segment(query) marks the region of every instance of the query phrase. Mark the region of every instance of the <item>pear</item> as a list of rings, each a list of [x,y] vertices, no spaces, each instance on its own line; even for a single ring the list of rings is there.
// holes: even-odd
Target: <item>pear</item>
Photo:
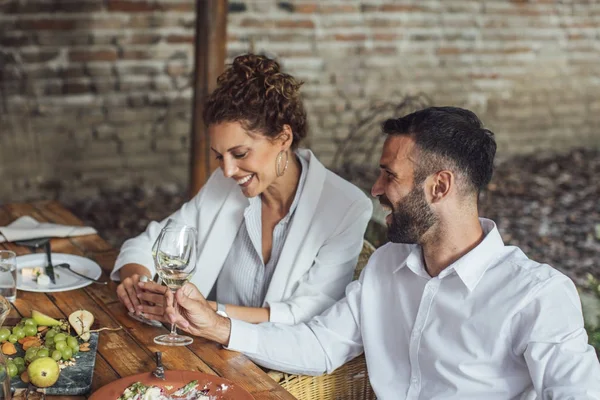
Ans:
[[[61,322],[38,311],[34,310],[32,310],[32,318],[36,323],[39,326],[57,326],[61,324]]]
[[[60,369],[58,363],[53,359],[49,357],[43,357],[34,360],[27,368],[27,372],[30,382],[34,385],[41,388],[52,386],[58,380],[60,373]]]
[[[91,335],[90,330],[92,325],[94,321],[94,317],[92,313],[86,310],[77,310],[69,315],[68,320],[71,325],[77,333],[80,338],[85,342],[89,341]]]

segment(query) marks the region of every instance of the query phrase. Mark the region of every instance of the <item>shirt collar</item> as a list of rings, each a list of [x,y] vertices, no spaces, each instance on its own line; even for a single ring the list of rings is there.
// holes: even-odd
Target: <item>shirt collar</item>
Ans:
[[[459,259],[450,265],[439,274],[439,278],[441,279],[455,272],[470,291],[473,291],[499,250],[505,247],[496,225],[492,220],[481,218],[479,220],[485,236],[483,240],[476,247]],[[404,261],[394,272],[395,272],[407,265],[411,271],[420,276],[427,278],[431,278],[427,272],[423,263],[422,250],[421,246],[417,245],[413,245],[411,251]]]

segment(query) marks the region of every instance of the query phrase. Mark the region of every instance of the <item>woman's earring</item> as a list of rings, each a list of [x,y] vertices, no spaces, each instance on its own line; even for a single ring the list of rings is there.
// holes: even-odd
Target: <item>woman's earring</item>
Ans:
[[[289,160],[289,156],[287,152],[288,151],[280,151],[277,156],[276,161],[276,173],[278,177],[279,177],[283,176],[288,167]],[[283,159],[283,155],[284,153],[286,158],[285,160],[285,164],[282,169],[281,167],[281,163]]]

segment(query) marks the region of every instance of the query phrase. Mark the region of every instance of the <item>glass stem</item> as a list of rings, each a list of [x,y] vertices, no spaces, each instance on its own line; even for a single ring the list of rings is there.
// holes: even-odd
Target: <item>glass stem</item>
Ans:
[[[176,290],[174,290],[170,289],[173,295],[173,306],[177,314],[179,314],[177,301],[175,296]],[[170,336],[177,336],[177,330],[176,332],[177,327],[175,323],[172,323],[171,326]]]

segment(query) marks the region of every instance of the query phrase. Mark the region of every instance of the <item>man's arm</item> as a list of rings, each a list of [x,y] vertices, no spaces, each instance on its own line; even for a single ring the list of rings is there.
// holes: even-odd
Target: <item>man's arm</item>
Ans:
[[[204,337],[227,346],[231,350],[243,352],[260,365],[290,373],[296,373],[310,375],[319,375],[325,372],[331,372],[346,362],[362,353],[363,349],[360,329],[360,304],[361,284],[359,280],[348,285],[345,298],[336,303],[321,316],[316,317],[307,323],[289,325],[274,323],[265,323],[257,325],[218,316],[194,286],[188,283],[177,292],[177,300],[182,312],[178,315],[172,307],[168,307],[167,313],[172,322],[176,323],[183,329],[195,335]]]
[[[575,287],[571,280],[562,275],[551,278],[548,282],[544,282],[532,299],[516,317],[513,331],[517,339],[515,352],[524,356],[537,394],[539,399],[600,399],[600,365],[595,351],[588,343],[588,339],[584,326],[580,300]]]

